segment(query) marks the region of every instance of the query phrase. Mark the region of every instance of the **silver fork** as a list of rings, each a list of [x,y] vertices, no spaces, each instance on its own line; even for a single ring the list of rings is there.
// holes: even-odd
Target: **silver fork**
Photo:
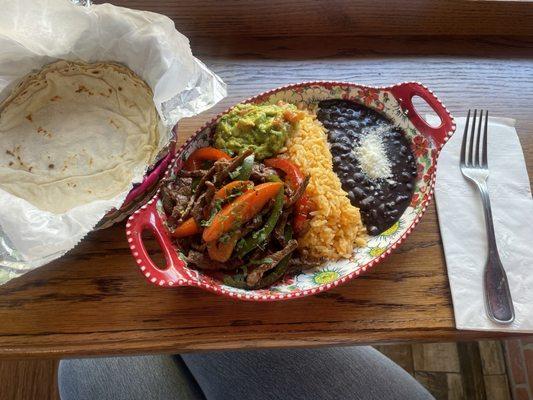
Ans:
[[[477,120],[477,108],[474,112],[471,129],[469,134],[470,109],[467,116],[461,150],[460,167],[462,174],[476,185],[480,193],[484,211],[484,217],[486,226],[488,243],[488,254],[484,272],[485,305],[489,318],[495,322],[503,324],[511,323],[515,317],[513,304],[509,288],[507,277],[499,256],[496,242],[487,183],[489,172],[487,161],[488,110],[484,114],[482,109]],[[476,132],[476,122],[477,124],[477,135]],[[482,133],[482,124],[484,127]]]

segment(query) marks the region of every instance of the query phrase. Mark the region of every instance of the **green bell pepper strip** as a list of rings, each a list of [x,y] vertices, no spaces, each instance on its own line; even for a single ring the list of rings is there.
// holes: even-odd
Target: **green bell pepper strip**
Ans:
[[[191,189],[194,190],[195,190],[198,185],[200,181],[200,178],[196,177],[194,178],[193,179],[191,185]]]
[[[267,177],[267,181],[272,182],[283,182],[277,174],[272,174]]]
[[[284,196],[284,188],[282,186],[275,198],[274,205],[271,213],[265,225],[259,230],[253,233],[247,238],[239,242],[235,249],[237,257],[241,258],[254,249],[268,238],[274,229],[283,210]]]
[[[254,164],[254,155],[252,152],[252,154],[245,158],[242,163],[240,167],[240,170],[238,175],[235,180],[242,180],[244,181],[249,180],[252,170],[252,168]]]
[[[240,289],[250,289],[245,280],[238,280],[233,277],[234,276],[227,275],[223,278],[223,282],[225,285]]]
[[[276,282],[283,277],[287,270],[288,266],[292,253],[281,260],[275,268],[270,272],[266,275],[261,278],[258,283],[250,289],[262,289],[272,285]],[[289,225],[287,225],[284,234],[285,241],[287,242],[292,239],[292,227]]]
[[[255,289],[262,289],[272,285],[276,282],[283,277],[287,270],[289,261],[292,255],[293,254],[288,254],[285,258],[281,260],[275,268],[266,275],[262,277],[258,283],[252,287],[248,286],[245,280],[237,279],[233,276],[227,275],[224,277],[223,281],[225,285],[233,287],[240,289],[250,290]],[[292,227],[288,224],[284,232],[284,237],[287,242],[292,239],[293,236]]]

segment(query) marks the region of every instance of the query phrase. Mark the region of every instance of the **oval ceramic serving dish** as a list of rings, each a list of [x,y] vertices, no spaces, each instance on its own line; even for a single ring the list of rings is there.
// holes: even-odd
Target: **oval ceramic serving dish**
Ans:
[[[313,103],[327,99],[348,99],[360,103],[385,115],[404,132],[410,143],[417,162],[418,174],[410,204],[397,223],[377,236],[370,236],[366,246],[355,250],[351,258],[337,261],[330,261],[317,268],[305,270],[295,275],[288,275],[269,288],[260,290],[248,290],[237,289],[223,284],[223,275],[209,275],[188,266],[171,240],[165,225],[165,217],[158,193],[130,217],[126,225],[127,239],[133,255],[142,272],[149,281],[160,286],[196,286],[218,294],[245,300],[260,301],[284,300],[322,292],[356,277],[378,264],[403,242],[418,223],[431,198],[435,179],[437,158],[441,148],[455,130],[455,124],[449,112],[431,91],[419,83],[411,82],[388,87],[370,87],[351,83],[333,82],[308,82],[281,87],[261,94],[245,101],[256,103],[274,103],[281,100],[291,103]],[[222,113],[196,132],[177,152],[167,171],[167,176],[174,174],[181,168],[183,161],[197,148],[209,145],[213,129]],[[166,262],[166,268],[157,267],[149,256],[141,238],[144,230],[152,231],[163,251]],[[419,96],[425,100],[440,118],[441,122],[438,127],[431,127],[417,113],[412,102],[413,96]]]

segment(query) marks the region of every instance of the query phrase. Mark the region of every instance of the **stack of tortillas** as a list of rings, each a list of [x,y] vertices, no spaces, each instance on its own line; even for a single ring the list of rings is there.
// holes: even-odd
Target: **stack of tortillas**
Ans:
[[[110,199],[131,187],[132,178],[155,159],[160,139],[161,125],[150,87],[129,69],[121,65],[110,63],[99,63],[91,64],[67,61],[59,61],[44,67],[39,73],[28,75],[0,105],[0,188],[27,201],[39,209],[59,214],[80,205],[99,200]]]

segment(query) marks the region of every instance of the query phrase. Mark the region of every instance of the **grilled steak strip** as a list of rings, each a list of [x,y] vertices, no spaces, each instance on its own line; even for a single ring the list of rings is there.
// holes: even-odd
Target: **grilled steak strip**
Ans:
[[[208,270],[232,270],[236,269],[242,265],[236,262],[228,263],[224,263],[216,261],[210,259],[208,255],[199,252],[194,250],[190,250],[186,258],[187,258],[188,263],[192,264],[201,269]]]
[[[308,185],[310,180],[310,176],[308,174],[304,179],[301,185],[292,193],[284,207],[286,209],[287,209],[294,205],[303,195]]]
[[[191,195],[191,188],[192,178],[178,178],[174,181],[163,181],[160,192],[163,207],[169,218],[169,223],[175,222],[185,208]]]
[[[272,175],[278,175],[275,169],[268,167],[261,163],[255,163],[252,167],[251,175],[250,176],[253,181],[259,181],[263,183],[267,181]]]
[[[216,190],[214,185],[210,181],[206,181],[205,186],[207,187],[206,191],[199,196],[196,201],[190,213],[198,225],[204,218],[204,206],[212,201]]]
[[[182,169],[179,171],[179,175],[185,177],[196,178],[201,177],[208,173],[208,170],[204,170],[200,169],[196,170],[186,170]]]
[[[206,243],[202,241],[201,243],[193,242],[190,243],[190,247],[194,250],[198,252],[203,253],[206,249],[207,245]]]
[[[166,187],[168,186],[163,186],[161,189],[160,196],[161,194],[161,199],[164,211],[165,211],[166,215],[170,216],[172,213],[175,205],[175,201],[173,197],[170,192],[170,188]]]
[[[244,159],[253,153],[253,149],[247,149],[241,154],[237,157],[232,160],[228,166],[216,174],[214,180],[215,184],[222,183],[229,175],[232,172],[239,167],[242,163]]]
[[[284,234],[286,225],[290,214],[292,210],[288,209],[290,210],[284,210],[281,215],[275,228],[273,233],[274,237],[280,244],[280,245],[284,246],[286,245],[285,236]]]
[[[294,257],[289,260],[289,266],[292,267],[300,267],[303,269],[318,267],[324,263],[324,259],[310,259],[299,257]]]
[[[189,217],[196,200],[199,196],[199,194],[205,185],[205,182],[212,178],[216,171],[218,161],[216,161],[212,167],[208,171],[205,175],[203,175],[195,189],[194,192],[190,198],[186,208],[182,215],[180,217],[178,224],[182,223]]]
[[[284,258],[298,247],[298,242],[295,240],[290,240],[287,245],[283,249],[268,256],[268,258],[272,260],[272,262],[265,263],[260,265],[256,268],[250,273],[248,275],[246,279],[248,286],[252,287],[257,284],[262,277],[265,273],[273,268]]]

